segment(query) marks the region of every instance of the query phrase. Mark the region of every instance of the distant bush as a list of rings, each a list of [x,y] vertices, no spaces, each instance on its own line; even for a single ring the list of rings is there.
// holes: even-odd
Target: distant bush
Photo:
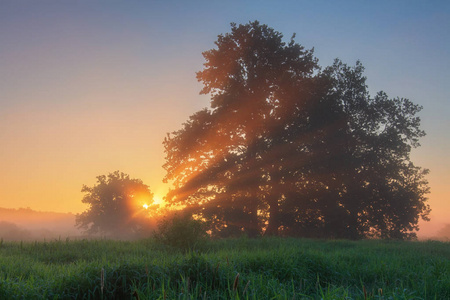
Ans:
[[[0,238],[4,240],[11,241],[31,240],[32,235],[30,231],[22,228],[17,225],[13,223],[2,221],[0,221]]]
[[[186,251],[187,250],[197,249],[202,246],[203,246],[207,238],[207,234],[205,230],[205,222],[193,219],[191,216],[185,214],[181,215],[176,214],[171,217],[162,219],[158,225],[158,230],[154,236],[157,241],[169,246]]]

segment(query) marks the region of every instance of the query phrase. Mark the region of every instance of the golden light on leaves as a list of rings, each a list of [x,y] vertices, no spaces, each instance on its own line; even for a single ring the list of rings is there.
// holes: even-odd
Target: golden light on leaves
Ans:
[[[149,207],[149,205],[147,204],[143,204],[143,208],[145,209],[148,209]]]

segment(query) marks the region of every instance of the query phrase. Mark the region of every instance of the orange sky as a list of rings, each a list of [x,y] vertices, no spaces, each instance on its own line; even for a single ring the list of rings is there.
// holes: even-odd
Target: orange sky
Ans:
[[[282,32],[288,37],[296,31],[298,42],[308,48],[315,47],[320,65],[330,64],[335,56],[350,64],[360,58],[365,67],[370,91],[384,90],[392,97],[406,97],[424,106],[422,124],[428,135],[421,141],[422,147],[413,152],[413,160],[417,165],[432,169],[429,178],[431,190],[432,222],[423,226],[423,233],[431,236],[435,229],[450,221],[448,214],[450,207],[448,185],[450,181],[449,136],[450,95],[446,87],[450,78],[450,37],[445,28],[449,28],[448,4],[441,2],[409,5],[407,1],[368,3],[330,5],[293,2],[281,6],[269,1],[262,5],[250,1],[244,5],[232,0],[228,5],[210,3],[197,6],[179,2],[177,6],[162,3],[101,5],[89,3],[39,3],[26,4],[15,1],[3,1],[0,5],[0,160],[0,207],[10,208],[29,207],[35,210],[78,213],[87,208],[81,202],[83,184],[93,186],[96,176],[119,170],[144,181],[158,197],[162,197],[169,187],[162,183],[164,156],[162,142],[167,132],[178,130],[189,115],[208,105],[208,96],[198,96],[201,86],[195,79],[195,72],[201,70],[203,62],[201,52],[212,48],[217,35],[229,31],[229,22],[243,23],[257,19]],[[373,48],[373,43],[387,46]]]

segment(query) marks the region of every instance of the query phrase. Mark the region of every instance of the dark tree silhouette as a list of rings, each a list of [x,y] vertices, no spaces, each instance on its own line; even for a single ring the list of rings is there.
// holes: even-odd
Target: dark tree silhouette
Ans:
[[[116,171],[107,176],[103,175],[97,177],[97,182],[93,187],[83,186],[82,192],[86,193],[81,202],[88,204],[89,208],[84,212],[76,216],[76,226],[89,234],[103,234],[111,237],[128,239],[136,237],[144,232],[148,223],[143,204],[151,205],[153,202],[153,195],[148,186],[138,179],[130,179],[129,175]]]
[[[418,139],[425,134],[420,128],[420,119],[415,115],[422,109],[407,99],[389,99],[385,93],[380,92],[372,99],[368,93],[362,66],[358,61],[355,67],[349,67],[337,59],[333,65],[327,68],[318,75],[318,80],[323,82],[324,93],[311,104],[312,109],[308,111],[308,131],[312,137],[306,146],[308,154],[302,169],[302,187],[294,191],[293,198],[281,203],[286,206],[282,220],[286,228],[296,234],[355,239],[370,236],[386,238],[414,238],[419,218],[428,220],[427,216],[430,210],[425,197],[429,190],[424,176],[429,172],[415,166],[410,160],[409,155],[412,147],[419,146]],[[315,217],[309,224],[302,221],[309,216],[299,217],[297,211],[304,210],[305,206],[314,211]],[[306,204],[297,200],[301,198],[306,199]]]
[[[420,121],[416,114],[421,108],[406,99],[390,99],[382,92],[372,99],[368,94],[362,65],[358,62],[355,67],[349,67],[338,60],[330,67],[320,70],[311,50],[306,50],[294,41],[294,37],[286,44],[281,33],[257,22],[244,25],[232,24],[231,33],[218,36],[216,48],[203,53],[206,61],[204,70],[197,73],[197,79],[205,84],[202,93],[211,95],[211,108],[202,110],[191,116],[182,129],[171,134],[164,141],[166,153],[166,181],[171,181],[173,186],[166,199],[171,204],[180,205],[209,220],[213,234],[225,236],[244,232],[253,237],[257,233],[348,238],[375,236],[389,238],[405,238],[412,235],[420,217],[426,219],[429,211],[425,196],[428,190],[424,176],[427,171],[414,166],[409,159],[410,149],[419,145],[418,140],[425,133],[419,129]]]

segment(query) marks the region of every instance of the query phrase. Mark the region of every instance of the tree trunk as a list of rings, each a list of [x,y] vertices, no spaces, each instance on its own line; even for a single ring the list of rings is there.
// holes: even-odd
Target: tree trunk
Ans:
[[[246,223],[245,230],[246,234],[251,238],[254,238],[258,236],[260,232],[260,227],[259,229],[257,210],[258,206],[257,199],[253,198],[254,199],[248,199],[248,201],[249,217]]]
[[[279,234],[279,228],[280,224],[279,213],[278,199],[277,195],[272,195],[270,196],[269,207],[269,217],[268,224],[267,228],[265,232],[265,235],[270,236],[278,236]]]

